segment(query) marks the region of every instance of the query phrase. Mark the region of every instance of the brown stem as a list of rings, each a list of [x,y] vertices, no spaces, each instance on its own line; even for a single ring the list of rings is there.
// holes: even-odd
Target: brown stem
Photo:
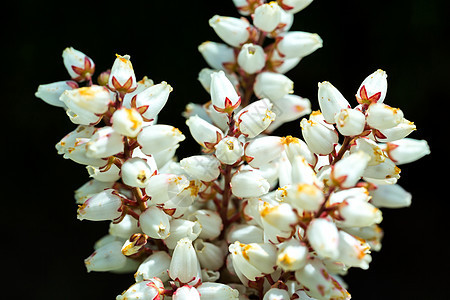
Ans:
[[[331,163],[331,165],[333,165],[338,162],[342,158],[344,154],[349,148],[350,143],[352,139],[351,137],[345,136],[343,143],[338,153]]]
[[[220,215],[222,219],[224,231],[227,226],[229,222],[228,217],[228,208],[232,193],[231,192],[231,188],[232,166],[228,165],[226,165],[224,172],[224,180],[225,180],[223,192],[222,197],[222,202],[221,206]]]

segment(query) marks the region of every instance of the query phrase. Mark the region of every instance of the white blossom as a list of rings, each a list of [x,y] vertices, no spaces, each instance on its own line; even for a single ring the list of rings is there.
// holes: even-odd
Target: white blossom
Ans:
[[[94,195],[86,200],[83,205],[78,208],[78,219],[82,220],[85,219],[95,221],[109,220],[113,220],[121,216],[122,212],[121,211],[122,203],[121,196],[116,193],[114,189],[108,189],[106,190]]]
[[[218,70],[225,70],[225,66],[235,62],[235,58],[233,48],[227,45],[222,43],[218,43],[209,41],[203,43],[197,48],[205,60],[211,68]]]
[[[310,54],[316,50],[322,47],[322,40],[319,35],[300,31],[292,31],[290,32],[285,32],[278,35],[279,40],[276,45],[278,50],[283,57],[287,59],[291,58],[302,57],[306,56]]]
[[[225,42],[233,47],[237,47],[244,43],[248,40],[250,34],[248,28],[250,25],[246,20],[238,18],[230,17],[215,15],[209,20],[209,24],[214,30],[219,37]]]
[[[169,269],[169,275],[171,279],[183,283],[197,282],[201,279],[200,276],[200,267],[196,252],[192,244],[192,241],[187,238],[182,238],[177,244],[173,252],[171,261]]]
[[[267,98],[272,101],[275,101],[282,98],[287,95],[293,93],[293,81],[286,76],[282,74],[268,71],[260,72],[256,77],[254,87],[254,91],[257,97],[262,98]]]
[[[115,91],[124,92],[130,92],[136,89],[137,85],[135,74],[131,63],[129,54],[123,56],[116,54],[116,58],[112,67],[111,72],[109,77],[108,86],[111,90]]]
[[[149,236],[155,239],[164,239],[168,237],[170,233],[170,221],[169,217],[163,210],[158,207],[154,206],[150,206],[140,215],[139,220],[142,231]]]
[[[258,45],[255,45],[251,43],[247,43],[242,46],[240,51],[237,57],[237,61],[239,65],[246,73],[251,74],[257,73],[263,69],[265,65],[266,61],[266,56],[262,47]]]
[[[253,22],[254,26],[255,26],[261,30],[266,32],[270,32],[276,29],[280,22],[281,18],[281,9],[275,1],[263,4],[255,9],[253,18]]]
[[[141,148],[142,152],[148,155],[166,150],[176,145],[185,139],[185,136],[181,132],[181,131],[174,127],[169,125],[158,124],[144,127],[138,135],[137,140]]]
[[[63,101],[60,100],[60,97],[65,90],[70,90],[78,88],[78,85],[75,81],[69,80],[65,81],[60,81],[48,84],[39,85],[38,89],[35,94],[35,96],[41,99],[47,103],[54,106],[61,107],[65,108],[66,106]]]
[[[67,47],[62,53],[63,61],[65,67],[71,77],[75,80],[81,82],[91,78],[92,74],[93,74],[95,69],[95,65],[92,59],[82,52],[71,47]]]

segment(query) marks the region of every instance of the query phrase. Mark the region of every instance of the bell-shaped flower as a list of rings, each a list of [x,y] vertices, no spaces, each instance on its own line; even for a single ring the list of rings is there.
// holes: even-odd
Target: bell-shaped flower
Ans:
[[[286,76],[275,72],[264,71],[258,74],[255,80],[254,89],[255,95],[259,98],[267,98],[272,101],[275,101],[282,98],[287,95],[293,93],[293,81]]]
[[[84,80],[89,80],[94,73],[95,69],[95,65],[92,59],[80,51],[75,49],[71,47],[65,48],[62,54],[64,65],[69,74],[71,78],[79,82],[86,81]]]
[[[302,10],[308,6],[313,0],[281,0],[277,2],[279,3],[279,4],[283,9],[292,14],[294,14]]]
[[[198,237],[202,230],[202,225],[197,220],[193,221],[188,220],[179,218],[181,219],[172,219],[170,222],[170,234],[164,241],[166,245],[169,249],[173,249],[176,247],[177,243],[181,238],[186,237],[193,241]]]
[[[246,197],[258,197],[265,194],[269,191],[270,185],[268,181],[256,170],[241,170],[234,174],[231,180],[232,191],[233,195],[243,198]]]
[[[377,208],[360,197],[349,197],[339,204],[339,225],[346,227],[362,227],[371,226],[375,224],[379,224],[383,219],[381,211]]]
[[[284,149],[283,138],[275,136],[264,136],[252,140],[246,144],[245,149],[245,156],[248,164],[254,168],[259,168],[273,160],[278,159]]]
[[[110,235],[124,239],[129,239],[133,234],[141,232],[136,219],[130,215],[127,214],[120,218],[120,222],[116,223],[117,222],[112,222],[110,223],[108,232]]]
[[[358,90],[356,96],[357,101],[361,104],[369,105],[373,103],[382,103],[385,98],[387,90],[387,75],[385,71],[379,69],[370,75],[363,81]]]
[[[114,220],[120,217],[122,214],[121,207],[122,209],[122,197],[113,189],[107,189],[89,198],[85,201],[83,205],[79,206],[77,218],[80,220],[84,220],[84,219],[93,221]]]
[[[201,54],[207,63],[210,67],[216,70],[225,70],[227,66],[234,64],[235,60],[234,49],[226,44],[209,41],[205,41],[198,48],[198,50]]]
[[[97,167],[92,165],[87,166],[86,168],[90,177],[98,181],[107,183],[108,182],[114,182],[120,179],[120,168],[116,165],[113,163],[109,163],[101,167]],[[103,160],[103,165],[107,162]]]
[[[417,129],[413,122],[408,121],[407,119],[403,118],[403,119],[398,125],[391,128],[382,130],[378,130],[373,134],[369,135],[368,137],[373,139],[378,142],[389,142],[396,141],[402,139],[406,137],[412,132]]]
[[[287,290],[278,288],[270,288],[264,295],[263,300],[270,300],[287,299],[291,299],[289,292]]]
[[[41,99],[48,104],[59,107],[65,108],[67,106],[60,99],[60,97],[65,90],[78,89],[78,85],[75,81],[69,80],[65,81],[60,81],[48,84],[39,85],[38,89],[35,94],[35,96]]]
[[[333,260],[337,258],[339,254],[339,234],[336,226],[333,221],[325,218],[316,218],[310,222],[306,231],[306,235],[310,244],[319,256],[323,258],[328,258]]]
[[[193,244],[196,251],[199,262],[201,267],[210,270],[219,270],[223,266],[225,258],[226,253],[222,248],[210,242],[203,241],[202,239],[196,239]]]
[[[316,50],[322,47],[323,43],[319,35],[311,33],[299,31],[290,31],[282,33],[277,36],[277,41],[276,45],[277,49],[282,56],[287,59],[291,58],[300,57],[304,57],[310,54]]]
[[[266,239],[273,243],[277,243],[285,238],[290,237],[298,221],[298,217],[297,214],[290,205],[286,203],[282,203],[278,205],[272,205],[266,202],[260,208],[260,212],[263,228],[265,233]]]
[[[65,90],[60,97],[60,100],[67,106],[67,113],[73,123],[85,125],[97,124],[101,119],[103,114],[106,113],[112,100],[110,93],[107,89],[101,86],[94,85],[92,86],[69,90]]]
[[[382,130],[391,128],[401,123],[403,119],[403,112],[397,108],[393,108],[383,103],[374,103],[369,106],[366,113],[367,115],[366,119],[369,126],[376,129]]]
[[[77,204],[81,204],[85,202],[88,198],[106,189],[110,188],[114,185],[114,181],[110,182],[103,182],[93,179],[88,181],[81,186],[77,189],[75,190],[74,195]]]
[[[299,212],[305,211],[309,211],[313,212],[318,210],[322,204],[324,200],[324,196],[322,190],[315,185],[311,184],[306,184],[297,184],[289,185],[279,188],[279,194],[281,198],[284,201],[288,203]]]
[[[329,81],[325,81],[318,84],[318,98],[320,109],[326,122],[331,124],[335,124],[335,115],[343,109],[350,108],[350,104],[344,97],[337,88],[335,88]]]
[[[243,244],[237,241],[229,246],[229,250],[234,268],[236,272],[240,272],[244,277],[251,281],[257,280],[255,279],[263,276],[266,274],[270,274],[276,269],[277,250],[274,245],[267,243],[259,243]]]
[[[197,196],[198,188],[192,185],[190,181],[183,175],[168,174],[160,173],[162,174],[153,175],[149,180],[145,190],[147,195],[151,197],[151,203],[157,205],[166,204],[170,202],[173,205],[180,207],[187,207],[192,203],[194,198]]]
[[[177,245],[173,251],[172,258],[169,269],[169,275],[172,280],[177,281],[184,284],[193,282],[197,283],[201,278],[200,267],[196,252],[194,248],[191,240],[187,238],[183,238],[178,241]]]
[[[222,220],[219,214],[215,211],[210,210],[206,209],[200,209],[189,215],[188,219],[192,221],[200,223],[201,228],[201,232],[199,233],[198,237],[205,240],[213,240],[217,238],[221,233],[223,226]]]
[[[290,171],[290,184],[314,184],[318,186],[322,186],[322,183],[318,179],[314,170],[308,163],[305,158],[299,155],[296,155],[292,157],[288,157],[291,166]]]
[[[221,164],[219,160],[215,156],[209,155],[196,155],[185,158],[180,161],[180,165],[185,172],[193,179],[197,179],[202,181],[209,182],[217,179],[220,174],[220,168]]]
[[[350,299],[350,295],[339,283],[339,282],[328,273],[327,269],[320,259],[316,258],[309,258],[305,266],[295,272],[295,279],[303,285],[306,289],[305,291],[307,295],[316,299],[343,299],[347,300]]]
[[[228,285],[216,282],[203,282],[197,289],[201,295],[201,299],[208,300],[206,299],[227,300],[239,300],[239,291],[233,288]]]
[[[136,89],[137,85],[135,74],[131,63],[129,54],[123,56],[116,54],[116,58],[112,67],[111,72],[109,77],[108,86],[112,91],[117,91],[121,93],[128,93],[133,91]]]
[[[275,118],[275,113],[272,112],[271,109],[273,105],[268,99],[265,98],[254,102],[250,104],[241,110],[236,116],[237,121],[237,125],[241,133],[243,133],[246,137],[251,138],[255,137],[264,131],[271,123]]]
[[[281,20],[282,9],[279,6],[276,1],[271,1],[273,2],[263,4],[257,7],[254,12],[253,19],[253,25],[259,29],[266,32],[271,32],[275,30],[278,26]]]
[[[362,151],[358,151],[347,156],[337,162],[333,167],[331,173],[331,178],[335,184],[344,188],[349,188],[354,186],[360,179],[364,173],[368,163],[371,159],[369,155]]]
[[[132,285],[125,291],[120,295],[116,296],[116,300],[154,300],[160,299],[160,288],[154,284],[153,279],[139,282]]]
[[[209,24],[213,29],[218,36],[226,43],[234,47],[238,47],[244,43],[249,39],[250,33],[249,29],[250,25],[247,20],[239,18],[230,17],[215,15],[209,20]]]
[[[223,163],[228,165],[232,165],[238,161],[243,156],[244,152],[244,148],[241,142],[237,138],[233,137],[227,136],[214,146],[215,150],[215,155],[219,161]]]
[[[211,100],[213,106],[216,111],[221,112],[225,112],[230,113],[240,105],[240,98],[235,89],[234,85],[230,81],[225,75],[223,71],[212,73],[211,78],[211,84],[210,88]]]
[[[215,145],[222,139],[223,135],[222,131],[218,128],[197,115],[189,117],[186,121],[186,125],[187,125],[194,140],[202,146],[208,149],[210,149]]]
[[[370,191],[371,200],[371,204],[377,207],[400,208],[407,207],[411,205],[412,195],[397,184],[390,185],[380,185],[375,189]]]
[[[124,183],[125,184],[131,187],[137,187],[144,188],[147,186],[150,179],[152,175],[156,174],[157,170],[156,163],[152,157],[148,157],[148,159],[138,158],[140,157],[136,157],[128,159],[124,162],[121,168],[121,176]]]
[[[226,237],[228,243],[230,244],[239,241],[244,244],[255,243],[264,243],[264,231],[258,226],[247,224],[234,224],[230,226],[230,227]]]
[[[312,166],[316,165],[317,161],[317,156],[310,150],[305,142],[298,138],[289,135],[285,137],[284,137],[282,141],[283,145],[284,144],[286,156],[287,156],[289,160],[290,158],[292,161],[295,156],[301,156]]]
[[[86,145],[86,156],[94,158],[106,158],[108,157],[124,151],[123,136],[117,132],[110,126],[105,126],[97,129],[89,141]]]
[[[163,251],[154,251],[151,255],[146,258],[139,266],[134,276],[137,283],[142,281],[149,280],[155,277],[160,278],[164,282],[170,279],[169,278],[167,271],[169,269],[171,258],[167,252]]]
[[[138,133],[139,133],[141,129],[143,124],[143,120],[141,114],[137,110],[133,108],[129,109],[125,107],[121,107],[121,108],[117,110],[113,113],[112,120],[112,127],[114,131],[122,135],[129,137],[136,137]]]
[[[341,230],[339,233],[339,256],[336,260],[343,263],[349,267],[358,267],[365,270],[369,268],[369,264],[372,259],[370,255],[370,246],[365,242],[359,238],[357,238],[346,232]]]
[[[266,56],[264,50],[261,46],[252,44],[253,43],[247,43],[242,46],[240,51],[237,57],[237,61],[239,65],[246,73],[251,74],[257,73],[263,69],[265,65],[266,61]]]
[[[184,285],[178,288],[177,288],[175,292],[173,293],[172,298],[174,300],[199,300],[201,299],[199,291],[194,287],[189,285]]]
[[[382,180],[387,180],[390,182],[395,183],[400,177],[401,169],[397,167],[395,163],[391,159],[387,158],[384,161],[376,165],[371,166],[367,166],[363,173],[363,177],[368,178]]]
[[[301,117],[310,113],[311,113],[311,103],[308,98],[303,98],[297,95],[289,94],[279,99],[271,101],[273,105],[272,110],[276,116],[275,120],[271,123],[267,129],[268,132],[273,132],[277,128],[286,122],[290,122],[296,120]]]
[[[127,261],[127,257],[122,254],[121,250],[122,246],[122,242],[118,241],[113,241],[102,246],[97,249],[87,258],[84,261],[86,267],[88,272],[95,271],[103,272],[116,270],[121,268],[125,265]]]
[[[285,271],[295,271],[303,267],[306,263],[309,251],[305,244],[302,243],[298,240],[293,238],[289,240],[282,243],[278,245],[277,261],[277,265]]]
[[[156,206],[149,206],[145,211],[140,214],[139,221],[142,231],[150,237],[156,239],[164,239],[168,237],[170,233],[170,217],[160,208]]]
[[[175,146],[180,142],[184,140],[185,136],[181,132],[181,131],[174,127],[169,125],[159,124],[144,127],[140,132],[137,137],[138,142],[141,147],[142,152],[148,155],[166,150]]]
[[[301,128],[303,137],[308,146],[314,153],[323,155],[327,155],[333,151],[338,143],[338,135],[336,131],[327,125],[319,119],[315,119],[315,114],[320,114],[320,112],[314,112],[310,115],[309,120],[303,118],[300,123]]]
[[[360,137],[353,141],[353,142],[350,148],[350,153],[354,153],[360,151],[362,151],[370,156],[370,159],[368,163],[368,166],[376,165],[382,163],[386,158],[386,156],[383,151],[379,144],[378,144],[372,140],[366,137]]]
[[[393,162],[398,165],[409,163],[413,162],[425,156],[426,155],[430,154],[430,149],[428,144],[426,140],[418,140],[409,138],[405,138],[395,141],[386,143],[386,144],[381,146],[386,153]]]
[[[132,99],[130,105],[135,107],[142,116],[144,120],[149,121],[156,119],[158,115],[163,108],[167,102],[169,95],[174,89],[166,82],[164,81],[158,84],[153,85],[143,90],[134,96],[136,97]]]
[[[360,134],[364,131],[366,119],[364,115],[361,111],[354,109],[346,108],[348,109],[343,109],[335,115],[335,121],[337,130],[344,136],[355,136]]]

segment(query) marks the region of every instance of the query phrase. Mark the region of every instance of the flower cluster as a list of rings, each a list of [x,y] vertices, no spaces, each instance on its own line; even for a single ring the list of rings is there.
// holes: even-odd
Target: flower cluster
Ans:
[[[92,80],[95,69],[93,60],[80,51],[70,48],[64,49],[63,60],[71,79],[39,86],[36,96],[48,103],[63,108],[72,122],[79,126],[56,145],[59,154],[85,166],[91,179],[75,192],[79,220],[110,221],[109,232],[94,245],[95,251],[85,261],[87,271],[133,272],[136,283],[119,295],[117,299],[290,299],[350,299],[343,277],[351,267],[367,269],[371,260],[370,251],[380,251],[383,232],[378,224],[382,221],[381,207],[398,208],[411,205],[411,195],[397,184],[400,171],[398,165],[414,161],[429,153],[427,142],[406,137],[417,128],[405,118],[402,111],[384,104],[387,88],[387,75],[380,69],[364,79],[356,94],[356,104],[353,108],[344,96],[329,82],[319,83],[318,96],[320,110],[312,112],[309,100],[293,94],[293,82],[284,74],[298,64],[300,60],[322,46],[322,41],[317,34],[289,30],[295,14],[310,4],[311,0],[281,0],[268,3],[261,0],[233,0],[242,17],[213,16],[208,23],[224,43],[207,41],[198,47],[210,68],[201,69],[198,79],[211,98],[206,104],[189,104],[184,113],[190,134],[199,145],[199,154],[179,159],[174,154],[185,137],[176,127],[157,123],[158,115],[165,105],[173,88],[165,82],[157,84],[145,77],[138,82],[128,55],[118,55],[111,69],[100,74],[95,85]],[[281,124],[300,118],[301,137],[271,135]]]

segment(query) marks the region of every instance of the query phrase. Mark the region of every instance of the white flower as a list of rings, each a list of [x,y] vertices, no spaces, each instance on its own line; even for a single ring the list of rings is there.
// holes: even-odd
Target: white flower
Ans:
[[[412,195],[397,184],[391,185],[380,185],[375,189],[370,191],[371,200],[371,204],[377,207],[399,208],[406,207],[410,206],[411,204]]]
[[[313,0],[279,0],[280,5],[283,9],[292,14],[294,14],[302,10],[310,4]]]
[[[403,119],[398,125],[388,129],[380,130],[379,130],[374,134],[369,135],[369,138],[371,138],[378,142],[390,142],[399,140],[404,138],[408,136],[412,131],[416,130],[416,127],[413,122],[408,121],[407,119],[403,118]]]
[[[135,234],[140,232],[140,229],[138,225],[138,221],[133,217],[132,216],[128,214],[123,216],[123,217],[119,223],[112,222],[110,223],[108,233],[111,235],[125,239],[129,239],[131,235]]]
[[[271,32],[276,29],[281,19],[281,9],[275,1],[271,1],[273,2],[263,4],[263,5],[257,7],[254,12],[253,18],[253,22],[254,26],[263,31],[267,32]]]
[[[362,133],[365,127],[365,123],[366,119],[363,113],[359,110],[353,109],[347,108],[349,109],[343,109],[335,115],[335,121],[337,130],[344,136],[354,136],[358,135]]]
[[[418,140],[409,138],[405,138],[396,141],[390,142],[386,144],[381,146],[386,153],[393,162],[397,165],[399,165],[413,162],[425,156],[426,155],[430,154],[430,149],[428,144],[426,140]]]
[[[129,159],[124,162],[121,168],[121,175],[123,182],[127,185],[132,187],[136,187],[145,188],[150,180],[151,176],[155,174],[157,170],[156,163],[152,157],[148,157],[148,159],[135,157]]]
[[[283,138],[283,143],[285,147],[285,151],[288,158],[292,160],[295,156],[299,155],[301,156],[312,166],[316,165],[317,161],[317,156],[310,150],[305,142],[298,138],[289,135]]]
[[[116,58],[112,67],[111,72],[109,77],[108,86],[112,91],[116,91],[124,93],[132,92],[136,89],[137,85],[135,74],[131,63],[129,54],[123,56],[116,54]]]
[[[215,156],[209,155],[196,155],[185,158],[180,161],[180,165],[186,172],[191,178],[196,179],[207,182],[217,179],[220,174],[220,167],[221,163]]]
[[[170,279],[169,278],[167,271],[169,269],[171,258],[167,252],[163,251],[154,251],[151,255],[146,258],[139,266],[135,274],[134,275],[136,282],[139,282],[152,279],[154,277],[158,277],[164,282]]]
[[[266,59],[264,51],[262,47],[258,45],[255,45],[251,43],[247,43],[242,46],[240,51],[237,57],[237,61],[239,65],[246,73],[251,74],[257,73],[263,69],[265,65]]]
[[[174,89],[166,82],[164,81],[158,84],[153,85],[141,91],[135,95],[135,100],[132,99],[130,105],[135,107],[139,112],[145,120],[149,121],[155,119],[167,102],[169,95]]]
[[[264,295],[263,300],[276,300],[291,299],[289,292],[287,290],[276,288],[270,288]]]
[[[285,271],[294,271],[299,269],[303,267],[306,263],[309,252],[308,248],[298,240],[293,238],[289,240],[278,245],[277,265]]]
[[[272,103],[267,99],[261,99],[250,104],[241,110],[236,116],[237,121],[237,125],[239,129],[246,137],[251,138],[255,137],[264,131],[271,123],[276,117],[274,113],[270,110],[272,107]]]
[[[340,225],[347,227],[361,227],[370,226],[374,224],[379,224],[382,220],[382,214],[380,210],[371,204],[361,198],[357,197],[350,197],[341,202],[339,206],[339,213],[343,220],[338,221]]]
[[[320,257],[329,258],[333,260],[337,258],[339,254],[339,234],[335,224],[331,220],[324,218],[316,218],[311,221],[308,226],[306,233],[308,239],[310,244]]]
[[[381,103],[384,101],[386,95],[387,89],[387,76],[385,71],[379,69],[370,75],[363,81],[358,90],[356,96],[358,102],[362,104]]]
[[[123,136],[117,132],[110,126],[105,126],[96,130],[91,139],[87,142],[86,147],[86,156],[94,158],[106,158],[121,152],[123,152],[124,148],[123,140]]]
[[[208,149],[215,145],[222,139],[223,135],[222,131],[218,128],[197,115],[195,115],[190,117],[186,120],[186,124],[189,128],[191,134],[194,139],[202,146]]]
[[[335,146],[338,142],[338,135],[336,131],[332,129],[324,123],[315,119],[316,115],[321,113],[319,112],[314,112],[310,115],[309,120],[303,118],[300,123],[301,128],[303,137],[308,146],[313,152],[317,154],[326,155],[330,153],[334,150]]]
[[[215,155],[221,162],[225,164],[232,165],[238,161],[242,157],[244,153],[244,148],[241,143],[237,138],[233,137],[227,136],[214,146],[215,150]]]
[[[179,288],[173,293],[172,298],[174,300],[200,300],[200,294],[198,290],[195,287],[187,285],[184,285]]]
[[[335,115],[343,109],[351,108],[349,103],[340,92],[340,91],[333,86],[330,82],[326,81],[318,84],[318,98],[320,109],[326,122],[331,124],[335,124]]]
[[[138,135],[137,140],[141,148],[142,152],[148,155],[166,150],[177,145],[177,144],[185,139],[185,136],[176,128],[169,125],[157,124],[144,127]]]
[[[197,221],[193,221],[182,219],[172,219],[170,222],[170,234],[164,241],[166,245],[169,249],[174,249],[177,243],[181,238],[186,237],[193,241],[197,238],[202,230],[202,225]]]
[[[162,204],[167,205],[169,202],[173,205],[184,207],[186,207],[192,204],[193,199],[196,195],[195,191],[198,191],[196,187],[191,185],[190,181],[183,175],[167,174],[160,173],[162,174],[153,175],[149,180],[145,190],[147,195],[151,197],[151,203],[157,205]]]
[[[237,47],[244,43],[248,40],[249,36],[249,31],[248,29],[250,25],[246,20],[238,18],[215,15],[209,20],[209,24],[214,30],[219,37],[225,42],[233,47]]]
[[[293,93],[293,81],[286,76],[285,75],[273,72],[266,71],[259,73],[256,77],[254,87],[254,91],[256,96],[260,98],[267,98],[272,101],[275,101],[289,94]]]
[[[125,291],[121,295],[117,295],[116,300],[154,300],[159,299],[160,294],[159,289],[152,280],[147,280],[136,283],[132,285]]]
[[[121,250],[122,246],[122,242],[118,241],[113,241],[102,246],[97,249],[87,258],[84,261],[86,267],[88,272],[95,271],[110,271],[122,268],[127,262],[127,258],[122,254]]]
[[[278,40],[276,45],[277,49],[283,57],[287,59],[299,57],[304,57],[310,54],[316,50],[322,47],[322,40],[318,34],[314,34],[306,32],[298,31],[291,31],[282,33],[277,36]]]
[[[109,164],[107,165],[102,167],[98,167],[90,165],[86,167],[87,170],[90,177],[98,181],[103,182],[114,182],[120,179],[120,168],[114,164]],[[107,163],[103,160],[103,164]]]
[[[122,212],[121,213],[122,201],[121,196],[113,189],[107,189],[87,199],[78,209],[78,219],[81,220],[87,219],[93,221],[112,220],[116,219],[121,216]]]
[[[363,151],[365,153],[370,156],[370,161],[368,162],[368,166],[376,165],[383,162],[386,158],[386,156],[383,151],[380,145],[366,137],[361,137],[356,139],[353,143],[350,148],[350,153],[354,153],[359,151]]]
[[[66,69],[71,77],[75,80],[81,82],[90,79],[93,74],[95,70],[95,65],[92,59],[83,53],[71,47],[67,47],[62,54],[64,64]]]
[[[217,70],[225,70],[227,65],[235,63],[234,49],[226,44],[213,42],[211,41],[206,41],[201,44],[198,49],[201,54],[210,67]]]
[[[315,172],[308,163],[304,157],[299,155],[296,155],[292,157],[288,157],[291,166],[290,171],[290,184],[314,184],[318,186],[322,185],[317,178]]]
[[[363,177],[368,178],[385,180],[389,180],[393,182],[394,184],[400,177],[400,175],[401,169],[396,166],[394,162],[391,159],[387,158],[384,161],[376,165],[369,166],[368,165],[364,171],[363,176]]]
[[[367,119],[367,124],[373,128],[381,130],[391,128],[401,123],[403,119],[403,112],[399,109],[391,107],[383,103],[374,103],[369,106],[366,113],[367,114],[366,121]]]
[[[61,107],[65,108],[66,106],[60,99],[60,97],[65,90],[78,89],[78,84],[74,81],[68,80],[66,81],[60,81],[48,84],[39,85],[38,89],[35,94],[35,96],[41,99],[47,103],[54,106]]]
[[[169,217],[163,210],[158,207],[154,206],[149,206],[145,211],[140,214],[139,221],[142,231],[146,234],[152,238],[157,239],[164,239],[168,237],[170,233],[170,225],[169,221],[170,221]]]
[[[75,190],[74,195],[77,204],[81,204],[85,202],[87,199],[93,195],[98,193],[108,188],[112,188],[113,184],[114,186],[114,181],[108,182],[103,182],[93,179],[88,181],[81,186],[77,189]]]
[[[301,97],[297,95],[289,94],[279,99],[271,101],[273,105],[272,110],[276,116],[275,120],[271,123],[267,129],[268,132],[271,132],[286,122],[288,122],[296,120],[302,116],[311,113],[311,104],[309,99]]]
[[[200,223],[201,228],[201,232],[199,233],[198,237],[205,240],[213,240],[217,238],[220,234],[223,228],[222,220],[218,213],[214,211],[206,209],[200,209],[189,215],[188,219],[192,221]]]
[[[365,270],[369,268],[369,264],[372,259],[370,255],[370,246],[366,243],[360,239],[353,236],[341,230],[339,233],[339,256],[336,260],[343,263],[349,267],[358,267]]]
[[[297,213],[293,209],[288,203],[282,203],[278,205],[272,205],[266,202],[259,208],[260,210],[261,219],[263,224],[263,227],[266,231],[266,224],[277,229],[278,232],[288,233],[292,232],[298,220]]]
[[[171,279],[183,283],[197,282],[202,279],[200,277],[200,267],[196,252],[192,244],[192,241],[187,238],[183,238],[178,241],[177,245],[173,251],[172,258],[169,269],[169,275]]]
[[[115,111],[112,117],[112,127],[114,131],[125,136],[130,137],[136,137],[138,133],[139,133],[141,129],[143,124],[143,120],[141,115],[135,108],[129,109],[125,107],[121,107],[121,108]]]
[[[258,226],[247,224],[232,224],[227,234],[227,242],[230,244],[239,241],[244,244],[255,243],[264,243],[264,231]],[[245,215],[245,210],[244,213]]]
[[[228,285],[220,283],[214,282],[203,282],[197,289],[201,295],[200,299],[205,300],[211,299],[220,300],[239,300],[239,294],[238,290],[234,289]]]
[[[324,196],[322,190],[315,185],[311,184],[292,184],[294,185],[289,185],[279,188],[279,192],[282,199],[291,205],[300,212],[305,211],[317,211],[320,207],[324,200]]]
[[[211,84],[210,88],[211,100],[214,107],[217,111],[222,112],[225,110],[229,109],[233,110],[239,106],[240,102],[240,98],[235,89],[234,85],[230,81],[225,75],[226,74],[222,71],[211,74]]]
[[[232,192],[235,196],[243,198],[246,197],[258,197],[267,193],[270,187],[269,182],[256,170],[241,170],[234,174],[231,180]]]
[[[275,136],[263,136],[250,141],[245,147],[245,156],[248,164],[254,168],[259,168],[273,160],[278,159],[284,149],[283,138]]]
[[[333,167],[331,173],[331,178],[336,184],[345,188],[352,187],[359,181],[363,174],[366,168],[368,163],[371,159],[369,155],[362,151],[358,151],[347,156],[337,162]]]
[[[202,239],[196,239],[193,244],[196,251],[198,259],[202,268],[205,268],[209,270],[219,270],[224,263],[226,253],[223,249],[216,245],[210,242],[203,241]]]

